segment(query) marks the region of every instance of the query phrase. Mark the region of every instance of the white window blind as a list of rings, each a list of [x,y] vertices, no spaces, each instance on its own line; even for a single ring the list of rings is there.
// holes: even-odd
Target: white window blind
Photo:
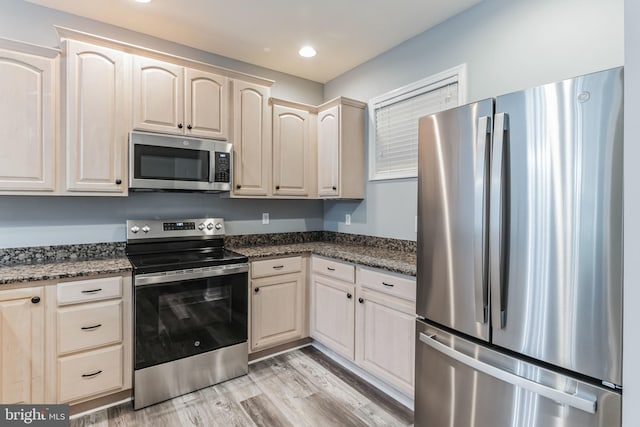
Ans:
[[[459,105],[458,75],[434,82],[433,79],[427,79],[377,98],[370,103],[372,118],[375,122],[372,129],[374,133],[370,155],[370,180],[413,177],[417,176],[418,140],[418,121],[421,117]]]

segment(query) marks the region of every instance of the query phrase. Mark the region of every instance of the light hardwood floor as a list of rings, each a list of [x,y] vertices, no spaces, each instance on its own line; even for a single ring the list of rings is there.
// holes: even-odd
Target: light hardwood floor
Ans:
[[[71,421],[71,427],[90,426],[106,427],[147,426],[159,427],[194,426],[285,426],[289,427],[308,426],[408,426],[413,424],[413,412],[336,363],[313,347],[306,347],[250,365],[248,375],[192,393],[134,412],[131,403],[100,411]]]

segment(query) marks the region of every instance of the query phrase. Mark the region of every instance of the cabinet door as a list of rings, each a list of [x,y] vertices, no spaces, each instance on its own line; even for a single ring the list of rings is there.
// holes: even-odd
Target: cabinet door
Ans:
[[[227,139],[228,134],[228,78],[203,71],[185,68],[185,131],[187,135],[207,137],[208,138]]]
[[[55,190],[55,117],[56,59],[39,57],[0,49],[0,190],[51,191]]]
[[[358,294],[356,333],[356,361],[360,366],[394,386],[409,396],[413,396],[414,384],[415,315],[415,308],[413,304],[379,294],[365,291]]]
[[[131,126],[130,112],[131,74],[130,56],[122,52],[69,40],[66,45],[66,190],[73,191],[104,192],[127,194],[127,136]]]
[[[340,106],[338,105],[318,113],[318,197],[339,197],[339,165],[340,127]]]
[[[316,274],[314,274],[312,280],[311,336],[331,349],[349,359],[354,360],[354,310],[354,286]]]
[[[39,300],[43,297],[43,288],[38,288],[23,288],[12,290],[0,291],[0,403],[6,404],[44,403],[44,303]]]
[[[271,277],[252,281],[252,334],[251,351],[257,350],[301,338],[303,337],[303,282],[302,275],[298,273]]]
[[[279,105],[273,105],[273,175],[274,195],[283,196],[293,196],[304,197],[309,195],[310,172],[309,168],[310,158],[310,144],[311,114],[307,111]]]
[[[233,87],[234,115],[234,133],[233,137],[234,157],[234,181],[233,196],[270,196],[271,158],[271,122],[270,107],[268,102],[270,90],[266,87],[240,81],[234,81]]]
[[[133,83],[133,126],[137,129],[168,133],[182,134],[184,129],[183,116],[184,109],[183,104],[184,100],[183,67],[147,58],[136,56],[134,60]]]

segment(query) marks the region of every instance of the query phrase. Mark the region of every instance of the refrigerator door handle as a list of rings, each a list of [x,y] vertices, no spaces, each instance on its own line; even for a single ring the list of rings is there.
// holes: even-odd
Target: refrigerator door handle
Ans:
[[[487,184],[486,174],[488,159],[488,150],[491,139],[491,118],[487,116],[478,117],[476,141],[476,159],[474,183],[474,249],[475,287],[475,313],[476,321],[483,324],[488,321],[488,283],[486,271],[487,236]]]
[[[477,371],[493,377],[501,381],[508,383],[544,397],[564,405],[567,405],[591,414],[596,414],[596,402],[595,396],[584,396],[573,394],[569,394],[565,392],[516,375],[462,353],[438,341],[436,334],[426,334],[422,332],[419,335],[419,340],[433,349]]]
[[[495,304],[495,299],[492,305],[492,323],[499,321],[499,329],[506,328],[507,316],[507,308],[506,281],[503,277],[505,247],[505,224],[508,220],[508,215],[504,215],[507,207],[506,197],[503,193],[504,156],[505,136],[508,132],[509,124],[509,116],[505,113],[495,114],[494,125],[490,183],[490,218],[489,222],[490,280],[492,291],[496,293],[499,304]]]

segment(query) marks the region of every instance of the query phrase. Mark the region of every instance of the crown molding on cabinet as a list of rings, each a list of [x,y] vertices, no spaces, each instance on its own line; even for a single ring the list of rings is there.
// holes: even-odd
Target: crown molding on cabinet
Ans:
[[[57,57],[61,53],[60,49],[53,48],[41,46],[25,42],[4,38],[0,38],[0,49],[4,49],[47,58],[53,58]]]
[[[207,63],[175,55],[112,39],[60,26],[53,26],[62,40],[67,39],[75,40],[123,51],[130,54],[139,55],[158,60],[172,63],[186,67],[214,73],[220,75],[245,81],[269,87],[273,85],[274,81],[272,80],[244,73]]]

